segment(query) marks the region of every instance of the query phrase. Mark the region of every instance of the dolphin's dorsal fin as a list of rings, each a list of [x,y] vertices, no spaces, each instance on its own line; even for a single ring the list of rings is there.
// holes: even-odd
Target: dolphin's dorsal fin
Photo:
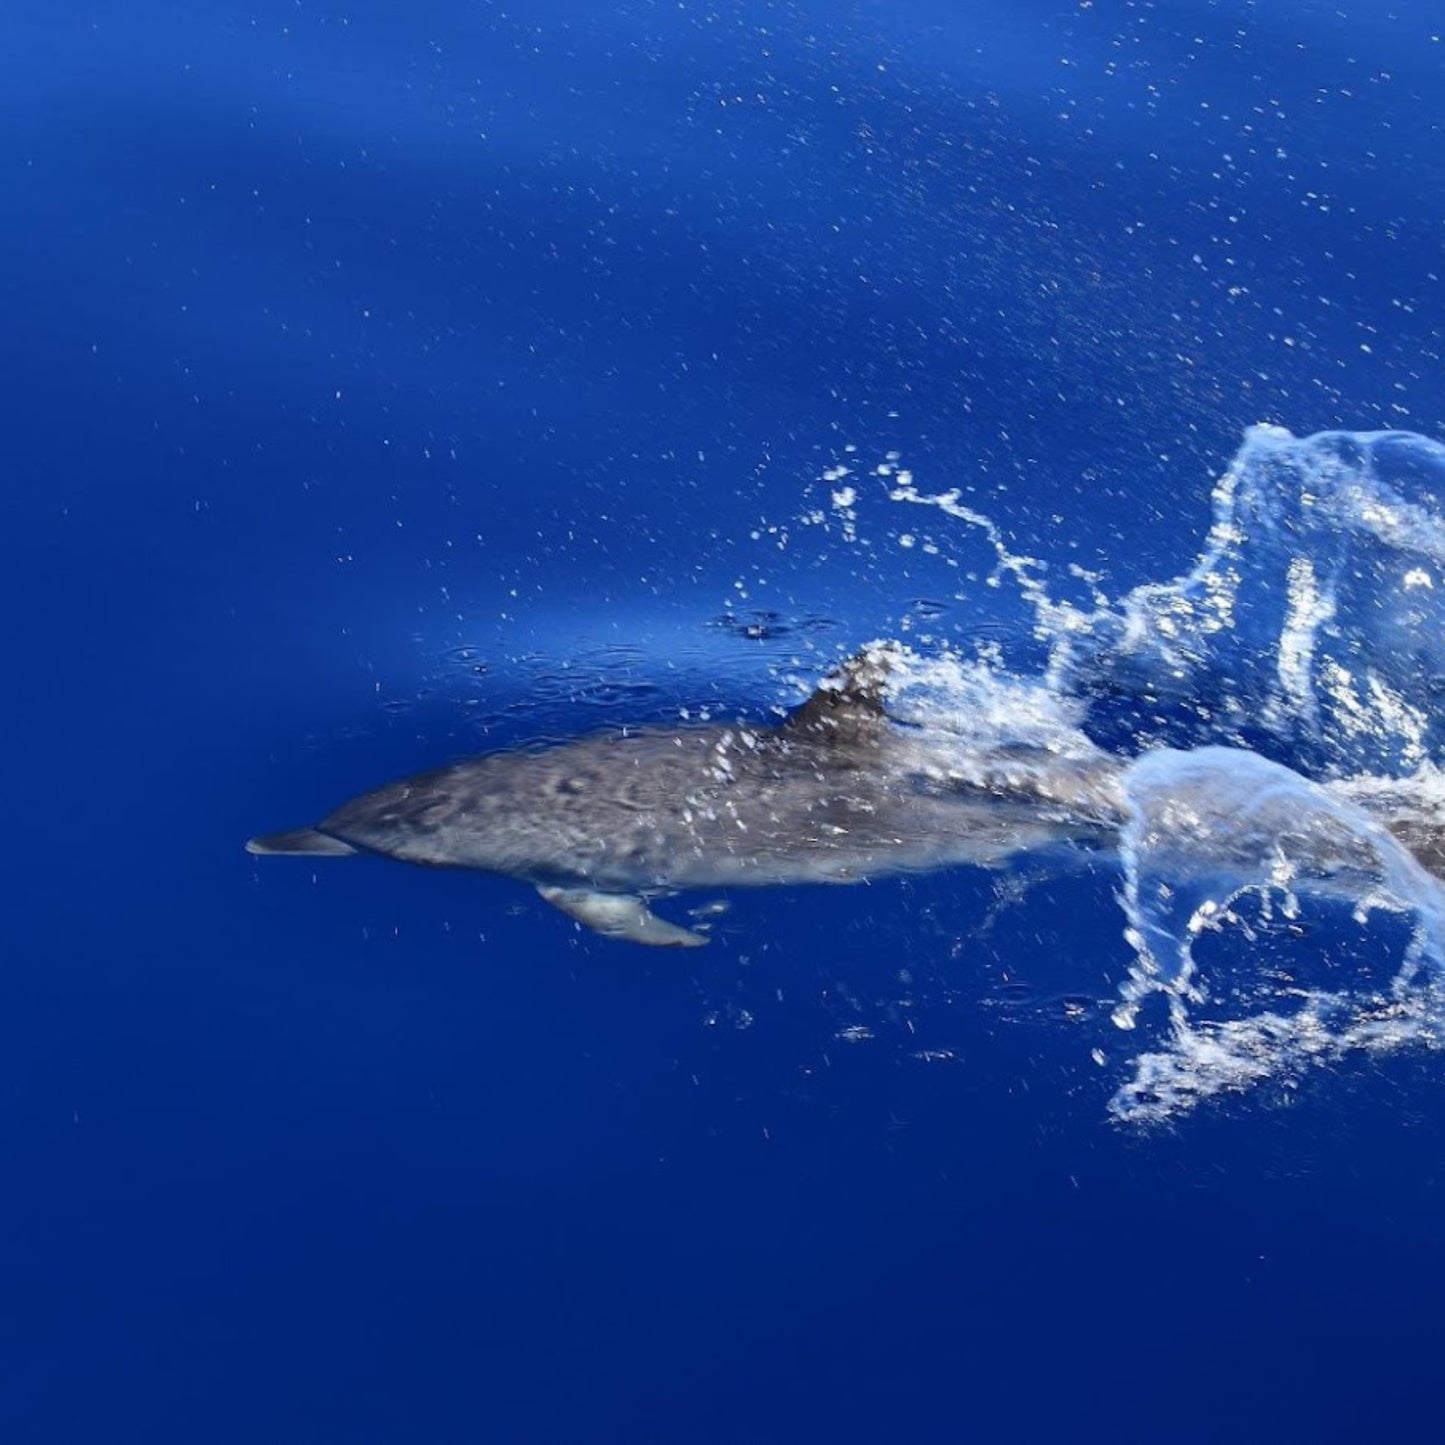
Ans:
[[[865,647],[827,676],[808,699],[791,712],[781,728],[785,735],[840,740],[874,731],[887,720],[884,702],[887,679],[896,655],[896,646],[884,643],[873,643]]]

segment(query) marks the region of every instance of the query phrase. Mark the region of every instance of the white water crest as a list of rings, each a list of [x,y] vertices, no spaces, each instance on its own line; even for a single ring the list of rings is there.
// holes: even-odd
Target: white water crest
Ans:
[[[1000,530],[949,492],[930,497],[912,483],[891,486],[891,501],[932,506],[984,537],[1031,607],[1050,659],[1040,676],[1021,679],[986,661],[916,663],[899,677],[890,705],[932,728],[948,727],[979,752],[1102,767],[1119,819],[1120,898],[1132,961],[1113,1017],[1126,1047],[1123,1078],[1109,1108],[1116,1120],[1143,1124],[1175,1118],[1207,1098],[1269,1081],[1290,1089],[1311,1069],[1349,1056],[1440,1045],[1445,1028],[1445,690],[1445,448],[1415,434],[1330,432],[1299,440],[1278,427],[1254,427],[1213,494],[1213,523],[1198,561],[1181,576],[1081,610],[1051,598],[1043,565],[1012,553]]]
[[[1113,1020],[1130,1031],[1153,999],[1164,1003],[1158,1042],[1133,1059],[1133,1076],[1115,1095],[1110,1109],[1120,1120],[1163,1120],[1220,1091],[1239,1090],[1270,1076],[1294,1083],[1305,1068],[1360,1049],[1378,1051],[1434,1041],[1438,1032],[1445,891],[1392,833],[1348,796],[1250,752],[1207,746],[1187,753],[1166,748],[1144,755],[1125,772],[1123,785],[1127,814],[1120,849],[1125,878],[1122,900],[1135,959]],[[1310,958],[1303,941],[1311,924],[1332,927],[1335,948]],[[1343,929],[1350,922],[1363,933],[1364,963],[1345,956]],[[1390,930],[1377,926],[1376,914],[1397,915],[1405,927]]]
[[[1445,711],[1438,706],[1445,684],[1445,448],[1412,433],[1332,433],[1298,440],[1280,428],[1260,426],[1248,431],[1243,447],[1214,491],[1212,526],[1199,562],[1175,582],[1136,588],[1116,606],[1060,620],[1051,676],[1062,689],[1094,696],[1156,699],[1162,718],[1156,730],[1173,742],[1239,742],[1284,758],[1315,775],[1338,777],[1363,772],[1402,775],[1439,756],[1445,741]],[[1134,742],[1151,741],[1147,725]]]

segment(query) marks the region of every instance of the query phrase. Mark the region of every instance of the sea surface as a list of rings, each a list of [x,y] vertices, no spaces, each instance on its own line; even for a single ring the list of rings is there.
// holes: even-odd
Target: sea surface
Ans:
[[[0,603],[6,623],[0,1004],[0,1442],[293,1445],[807,1445],[813,1441],[1364,1442],[1439,1435],[1437,1316],[1445,1259],[1445,793],[1445,18],[1437,4],[1238,0],[630,0],[18,4],[0,14],[4,468],[0,504]],[[313,822],[354,792],[461,756],[640,724],[779,720],[846,656],[894,642],[889,715],[979,762],[1111,757],[1125,820],[1113,847],[831,886],[700,892],[657,900],[658,912],[708,931],[708,948],[647,950],[583,931],[518,880],[361,860],[252,858],[249,835]]]

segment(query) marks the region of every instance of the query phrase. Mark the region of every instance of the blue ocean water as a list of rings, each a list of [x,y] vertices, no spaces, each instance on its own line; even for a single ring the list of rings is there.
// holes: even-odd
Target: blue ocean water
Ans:
[[[1445,30],[1434,7],[1216,2],[447,4],[14,6],[1,19],[8,482],[0,491],[9,643],[5,968],[0,971],[0,1437],[8,1441],[613,1441],[1402,1439],[1434,1430],[1432,1303],[1444,1279],[1436,1187],[1444,1143],[1435,886],[1375,820],[1434,817],[1445,525],[1440,116]],[[708,949],[648,951],[584,934],[517,881],[384,863],[251,859],[248,835],[312,820],[360,788],[464,754],[638,722],[773,716],[872,638],[909,645],[924,722],[978,740],[1089,738],[1126,761],[1131,822],[1117,857],[664,900],[660,912],[721,903]]]

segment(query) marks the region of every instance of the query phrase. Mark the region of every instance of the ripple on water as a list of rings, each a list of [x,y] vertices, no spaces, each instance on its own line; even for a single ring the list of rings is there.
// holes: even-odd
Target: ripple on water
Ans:
[[[738,613],[724,613],[710,619],[710,626],[742,639],[758,641],[776,641],[799,635],[814,635],[834,630],[838,625],[835,620],[819,615],[805,614],[793,619],[775,610],[756,609]]]
[[[462,644],[447,649],[442,656],[444,664],[477,676],[486,676],[490,670],[490,665],[484,658],[480,648],[469,644]]]

